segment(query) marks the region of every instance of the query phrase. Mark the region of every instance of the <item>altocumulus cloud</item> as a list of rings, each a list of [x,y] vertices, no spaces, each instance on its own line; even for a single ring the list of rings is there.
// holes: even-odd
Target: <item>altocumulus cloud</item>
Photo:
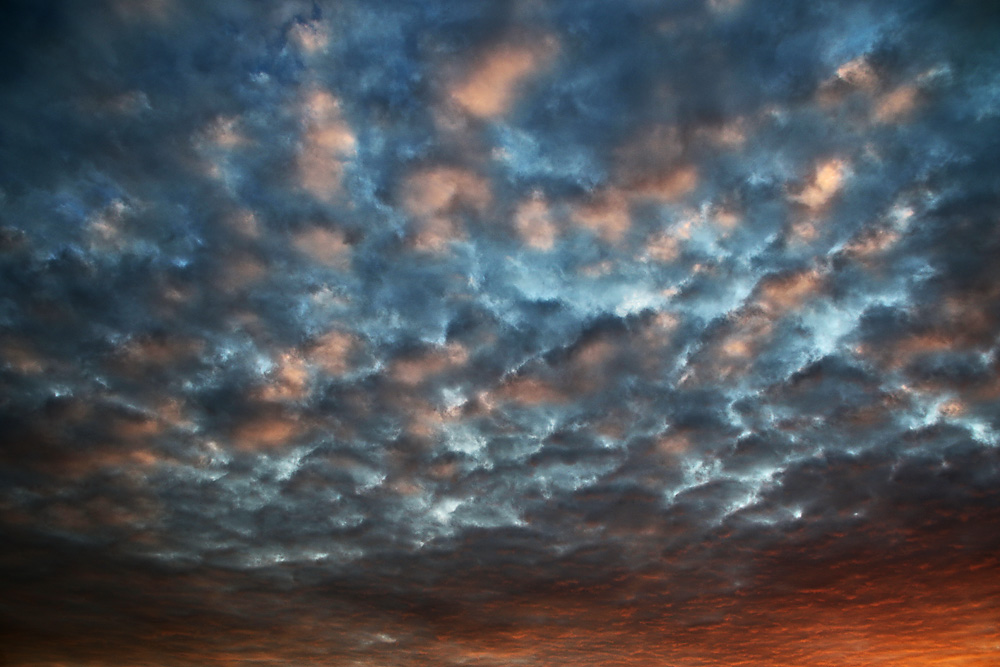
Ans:
[[[1000,630],[1000,418],[1000,225],[1000,14],[991,1],[815,2],[744,0],[275,2],[124,0],[83,2],[7,2],[0,20],[0,663],[15,665],[460,665],[995,664]]]

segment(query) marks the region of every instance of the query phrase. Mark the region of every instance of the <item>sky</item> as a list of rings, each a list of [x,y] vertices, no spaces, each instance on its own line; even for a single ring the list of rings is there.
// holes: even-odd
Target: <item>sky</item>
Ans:
[[[984,667],[1000,663],[1000,7],[991,0],[392,0],[367,1],[7,0],[0,11],[0,665],[24,667],[340,666],[619,667]]]

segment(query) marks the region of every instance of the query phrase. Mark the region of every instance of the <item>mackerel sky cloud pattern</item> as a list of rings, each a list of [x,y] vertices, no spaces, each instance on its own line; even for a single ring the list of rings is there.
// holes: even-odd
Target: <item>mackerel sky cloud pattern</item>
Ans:
[[[538,0],[321,1],[16,0],[0,14],[0,665],[660,666],[996,665],[1000,657],[1000,9],[988,1]]]

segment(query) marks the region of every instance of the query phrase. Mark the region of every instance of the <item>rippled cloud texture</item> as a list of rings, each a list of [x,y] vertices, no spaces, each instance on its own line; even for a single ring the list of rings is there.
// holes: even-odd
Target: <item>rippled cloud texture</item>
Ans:
[[[1000,224],[1000,15],[993,1],[538,0],[197,2],[181,0],[27,1],[3,3],[0,79],[0,665],[685,666],[996,665],[1000,657]]]

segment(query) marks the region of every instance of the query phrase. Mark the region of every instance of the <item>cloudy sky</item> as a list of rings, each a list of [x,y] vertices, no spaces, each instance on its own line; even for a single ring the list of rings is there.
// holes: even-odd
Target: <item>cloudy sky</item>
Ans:
[[[992,0],[332,0],[328,1],[24,0],[3,2],[0,25],[0,664],[15,666],[729,666],[996,666],[1000,656],[1000,11]]]

